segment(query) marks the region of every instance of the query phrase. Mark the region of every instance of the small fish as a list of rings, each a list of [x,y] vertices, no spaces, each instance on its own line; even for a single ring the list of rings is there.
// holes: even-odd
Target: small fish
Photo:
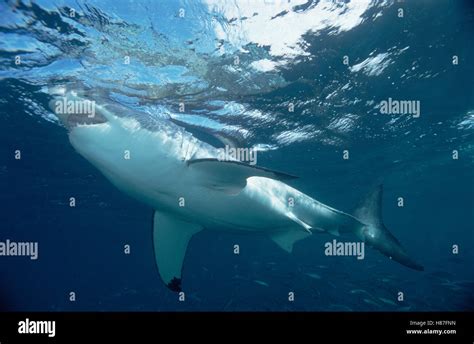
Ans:
[[[226,304],[223,309],[226,310],[228,309],[233,302],[233,299],[230,299]]]
[[[448,282],[450,281],[443,283],[440,284],[443,286],[447,287],[452,290],[454,291],[458,291],[464,289],[458,285],[454,282]]]
[[[373,296],[370,293],[365,290],[361,289],[354,289],[350,291],[351,294],[355,294],[362,293],[366,294],[370,296]]]
[[[368,304],[378,307],[379,307],[381,306],[377,303],[369,299],[365,299],[365,298],[362,300]]]
[[[306,275],[314,279],[319,279],[317,280],[321,279],[321,276],[315,273],[305,273]]]
[[[409,311],[411,308],[411,306],[404,306],[406,307],[401,307],[397,310],[402,311]]]
[[[235,275],[230,279],[235,280],[247,280],[246,278],[240,275],[237,274]]]
[[[267,287],[269,287],[269,284],[263,281],[259,280],[254,280],[254,282],[260,285]]]
[[[381,297],[378,298],[378,299],[383,302],[387,304],[389,304],[395,306],[396,306],[396,303],[395,303],[391,300]]]

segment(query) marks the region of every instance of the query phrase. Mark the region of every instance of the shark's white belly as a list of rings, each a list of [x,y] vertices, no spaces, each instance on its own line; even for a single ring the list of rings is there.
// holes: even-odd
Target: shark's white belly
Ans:
[[[239,231],[276,231],[297,225],[285,215],[284,200],[274,195],[284,195],[289,186],[281,182],[259,177],[252,177],[247,184],[238,194],[230,195],[220,190],[216,190],[203,185],[198,174],[188,166],[182,153],[180,145],[172,141],[167,143],[159,142],[163,149],[152,149],[157,146],[159,138],[140,131],[128,136],[122,136],[118,128],[103,124],[95,127],[77,127],[70,133],[70,141],[77,150],[100,170],[120,190],[155,209],[171,213],[185,221],[197,223],[208,229]],[[199,147],[195,155],[208,157],[215,153],[213,149],[205,145]],[[108,133],[107,144],[100,142],[101,130]],[[262,185],[270,183],[272,187],[266,186],[266,190],[262,190]],[[115,135],[111,135],[110,130],[118,131]]]
[[[119,189],[155,209],[162,210],[188,222],[197,223],[207,229],[231,231],[275,231],[294,226],[296,224],[286,216],[281,202],[272,201],[270,196],[261,189],[260,184],[264,178],[256,177],[241,191],[235,195],[230,195],[218,190],[211,189],[200,184],[195,175],[184,163],[178,162],[173,174],[158,178],[155,182],[145,181],[139,177],[142,171],[138,169],[128,175],[138,176],[129,179],[117,178],[113,176],[108,177]],[[286,188],[285,184],[278,182],[280,188]],[[124,175],[123,171],[118,175]]]

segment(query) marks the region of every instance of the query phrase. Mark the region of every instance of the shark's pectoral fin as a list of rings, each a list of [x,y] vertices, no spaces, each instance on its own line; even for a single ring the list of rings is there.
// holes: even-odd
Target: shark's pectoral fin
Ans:
[[[200,225],[185,222],[168,215],[155,211],[153,225],[153,239],[155,259],[161,277],[169,289],[177,292],[181,291],[181,272],[184,258],[189,241],[194,234],[202,230]]]
[[[293,249],[294,244],[298,241],[306,238],[312,235],[311,233],[305,232],[298,230],[287,230],[289,231],[278,232],[271,234],[270,237],[276,244],[289,253],[291,253]]]
[[[203,182],[206,186],[232,194],[237,193],[247,185],[247,178],[257,176],[280,180],[296,179],[297,177],[288,174],[260,167],[253,166],[239,161],[227,161],[211,158],[206,159],[194,159],[187,162],[189,167],[199,172],[203,177]]]

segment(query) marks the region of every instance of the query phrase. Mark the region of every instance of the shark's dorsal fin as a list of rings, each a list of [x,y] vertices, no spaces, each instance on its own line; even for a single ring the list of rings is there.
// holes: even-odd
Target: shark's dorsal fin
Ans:
[[[185,222],[163,213],[155,211],[153,219],[153,241],[155,260],[161,277],[165,284],[173,291],[177,292],[181,291],[181,272],[184,258],[189,241],[194,234],[202,230],[201,226],[196,224]]]
[[[198,159],[188,160],[187,163],[189,167],[198,171],[202,174],[205,185],[212,188],[224,191],[228,191],[232,194],[238,193],[241,189],[245,187],[247,182],[247,178],[256,176],[269,178],[279,180],[284,180],[295,179],[296,177],[285,173],[251,165],[238,161],[226,160],[222,160],[211,158],[206,158],[204,159]]]

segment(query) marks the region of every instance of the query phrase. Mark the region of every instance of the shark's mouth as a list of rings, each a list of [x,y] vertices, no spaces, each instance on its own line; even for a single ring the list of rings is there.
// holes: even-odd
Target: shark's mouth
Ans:
[[[100,114],[97,113],[93,116],[81,114],[72,114],[68,115],[65,123],[64,123],[68,128],[72,128],[78,125],[93,125],[105,123],[108,122],[106,118]]]
[[[55,114],[62,124],[69,130],[77,126],[82,125],[95,125],[105,123],[107,122],[107,119],[102,115],[98,113],[92,114],[94,115],[89,114],[71,113],[62,113],[60,112]]]
[[[106,117],[100,113],[94,100],[87,99],[77,95],[75,91],[67,92],[63,91],[63,93],[53,98],[49,103],[50,108],[63,125],[67,128],[70,129],[78,125],[94,125],[107,122]]]

